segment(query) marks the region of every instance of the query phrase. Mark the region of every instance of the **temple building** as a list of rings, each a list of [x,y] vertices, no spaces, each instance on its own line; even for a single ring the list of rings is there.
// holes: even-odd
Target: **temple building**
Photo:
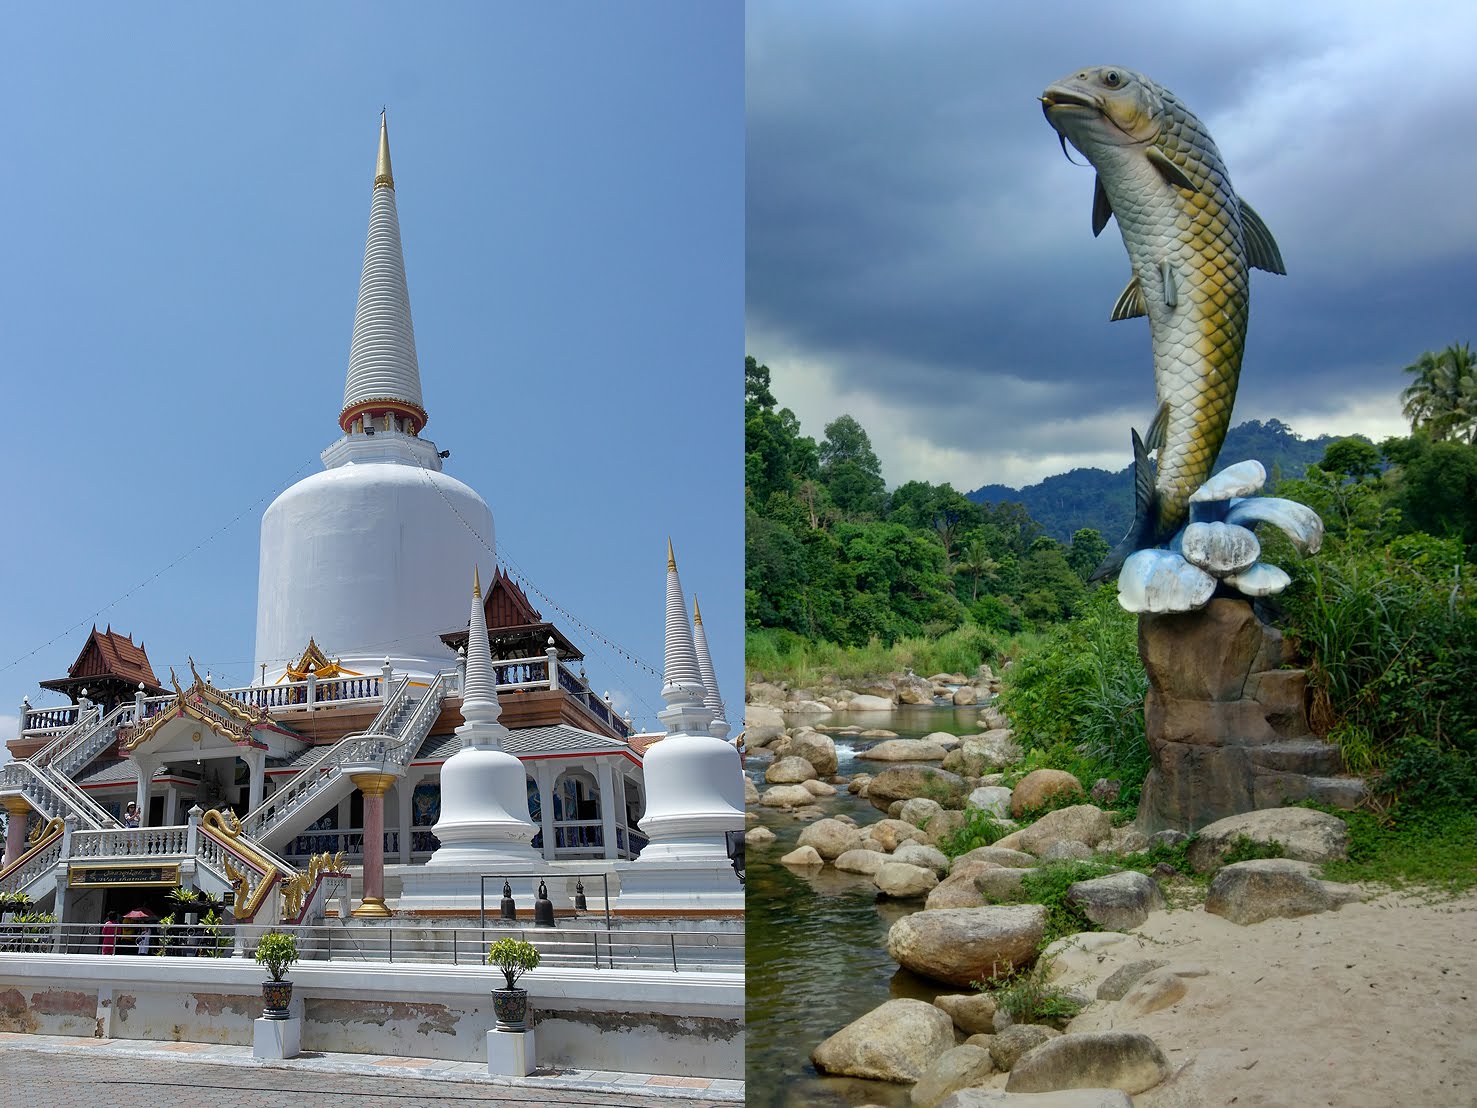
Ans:
[[[61,707],[23,707],[19,735],[7,742],[14,759],[0,771],[0,800],[10,815],[0,892],[21,891],[66,919],[91,922],[153,890],[186,883],[229,897],[237,920],[307,923],[328,911],[332,878],[355,883],[357,917],[389,916],[414,884],[409,910],[433,914],[474,903],[476,874],[493,864],[541,873],[557,866],[598,867],[614,880],[658,837],[666,843],[640,871],[641,897],[630,910],[658,915],[695,907],[737,913],[743,905],[737,878],[721,875],[723,830],[742,828],[741,781],[700,621],[675,628],[670,584],[677,569],[669,547],[668,641],[683,640],[666,737],[640,736],[585,679],[581,652],[495,563],[493,514],[477,491],[443,471],[443,454],[429,438],[402,252],[387,128],[382,117],[366,246],[338,433],[322,454],[324,468],[289,487],[265,510],[261,526],[254,685],[224,689],[194,667],[158,680],[141,645],[111,629],[92,632],[67,676],[40,683],[72,701]],[[665,897],[659,855],[671,861],[691,849],[703,857],[679,882],[695,899]],[[685,796],[648,797],[646,761],[668,744],[665,778]],[[453,868],[474,883],[470,892],[448,892]],[[138,808],[138,831],[124,820],[129,804]],[[479,783],[496,780],[498,808]]]

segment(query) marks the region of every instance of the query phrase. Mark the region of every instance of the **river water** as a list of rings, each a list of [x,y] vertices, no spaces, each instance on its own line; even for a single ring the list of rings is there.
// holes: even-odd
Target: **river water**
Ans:
[[[878,901],[871,878],[837,872],[831,865],[821,870],[789,869],[777,860],[795,848],[797,837],[807,824],[780,809],[757,808],[761,824],[777,833],[774,844],[751,851],[747,861],[746,930],[746,987],[747,995],[746,1104],[765,1108],[840,1108],[870,1103],[896,1108],[907,1107],[911,1086],[819,1075],[809,1060],[810,1052],[826,1037],[889,999],[903,997],[930,1000],[943,989],[899,968],[886,953],[887,930],[898,918],[921,907],[921,902]],[[837,713],[818,719],[819,724],[887,729],[910,739],[938,731],[962,735],[980,732],[979,707],[941,708],[906,706],[891,712]],[[855,754],[881,740],[834,734],[841,776],[878,772],[895,764],[857,759]],[[884,818],[884,813],[838,786],[838,795],[820,802],[825,815],[849,814],[862,826]],[[746,770],[762,792],[770,759],[750,756]]]

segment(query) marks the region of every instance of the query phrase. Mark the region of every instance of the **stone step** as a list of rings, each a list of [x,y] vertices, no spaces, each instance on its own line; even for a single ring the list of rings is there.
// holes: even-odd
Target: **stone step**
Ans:
[[[1343,768],[1340,750],[1336,744],[1316,739],[1305,739],[1276,742],[1247,749],[1253,765],[1266,770],[1300,774],[1317,777],[1337,775]]]
[[[1353,810],[1359,807],[1369,793],[1363,778],[1347,776],[1329,776],[1327,777],[1309,777],[1309,783],[1311,788],[1310,799],[1344,810]]]

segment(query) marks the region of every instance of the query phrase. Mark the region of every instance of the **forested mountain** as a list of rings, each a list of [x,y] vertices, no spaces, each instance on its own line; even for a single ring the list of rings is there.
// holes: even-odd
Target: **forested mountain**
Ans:
[[[1114,542],[1128,530],[1133,510],[1132,465],[1115,473],[1093,468],[1078,468],[1021,489],[995,484],[986,485],[965,495],[978,504],[1020,503],[1050,538],[1068,542],[1077,529],[1093,528]],[[1270,491],[1279,480],[1301,478],[1309,465],[1319,461],[1330,444],[1340,441],[1341,436],[1325,435],[1306,440],[1276,418],[1265,421],[1251,420],[1229,429],[1217,466],[1249,459],[1259,460],[1268,471]]]

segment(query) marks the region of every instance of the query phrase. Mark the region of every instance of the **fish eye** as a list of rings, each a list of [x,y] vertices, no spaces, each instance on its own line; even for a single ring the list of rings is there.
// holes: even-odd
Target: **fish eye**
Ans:
[[[1105,74],[1103,79],[1105,84],[1110,87],[1115,87],[1119,85],[1120,81],[1120,77],[1118,72],[1114,70],[1110,70]]]

